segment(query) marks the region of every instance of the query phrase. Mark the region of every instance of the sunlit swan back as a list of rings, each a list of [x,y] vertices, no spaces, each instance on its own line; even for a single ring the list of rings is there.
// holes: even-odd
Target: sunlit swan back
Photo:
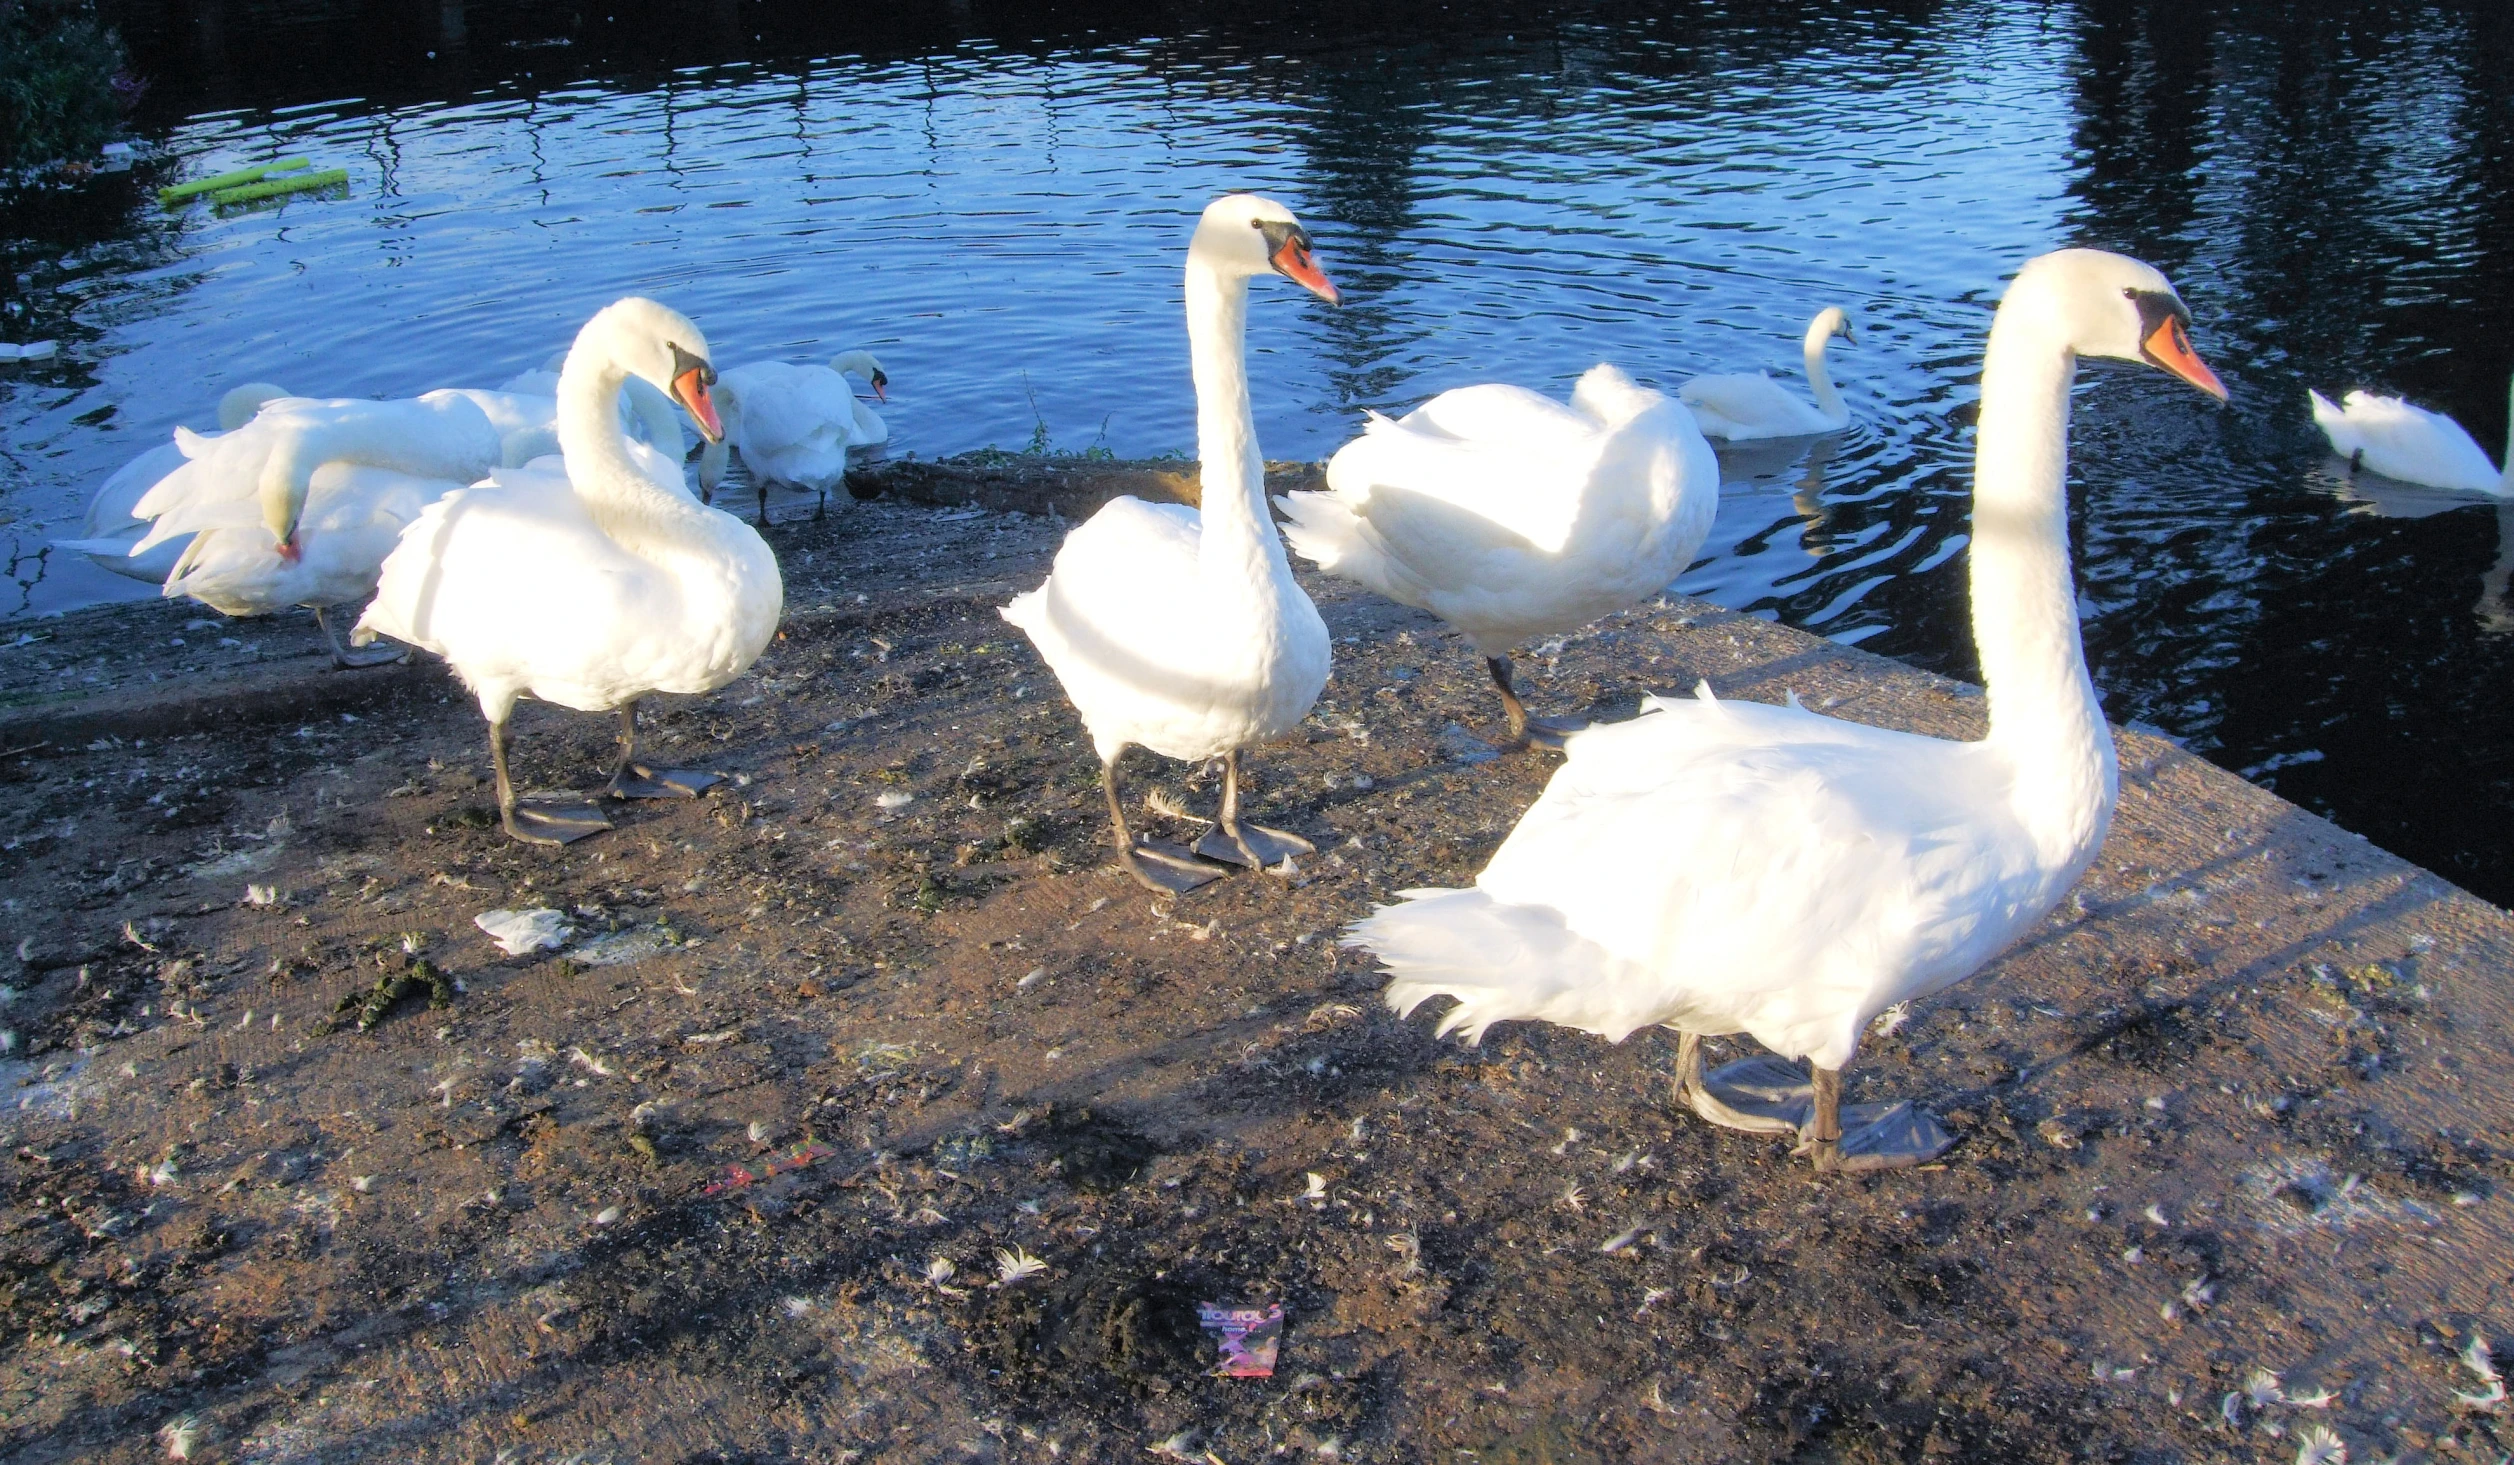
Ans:
[[[2453,419],[2395,397],[2378,396],[2359,390],[2348,392],[2337,406],[2317,392],[2307,392],[2313,417],[2337,454],[2350,459],[2352,466],[2403,482],[2454,491],[2514,497],[2514,406],[2509,409],[2507,456],[2503,466],[2492,464],[2479,444]]]

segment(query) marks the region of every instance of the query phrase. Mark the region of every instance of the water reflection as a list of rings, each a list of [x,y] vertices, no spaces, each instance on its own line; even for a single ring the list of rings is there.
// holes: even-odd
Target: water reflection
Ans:
[[[1798,371],[1795,341],[1813,310],[1837,301],[1858,315],[1863,349],[1840,362],[1855,425],[1839,438],[1726,455],[1727,504],[1684,589],[1961,675],[1972,668],[1962,562],[1981,333],[2006,272],[2062,241],[2132,249],[2177,278],[2235,401],[2213,413],[2151,374],[2090,370],[2079,404],[2072,528],[2093,668],[2113,716],[2145,720],[2487,893],[2514,896],[2514,834],[2490,813],[2514,788],[2514,744],[2489,695],[2512,672],[2505,523],[2336,496],[2303,409],[2304,386],[2400,390],[2502,441],[2514,297],[2514,7],[2470,4],[1972,0],[1863,6],[1433,5],[898,4],[872,8],[542,1],[384,8],[267,0],[113,0],[154,88],[151,125],[204,167],[299,150],[353,167],[354,201],[225,216],[139,209],[141,180],[10,219],[1,330],[70,343],[60,363],[0,376],[1,533],[30,555],[106,473],[234,382],[257,376],[342,395],[491,383],[539,361],[597,305],[637,288],[689,309],[732,361],[873,345],[891,371],[897,447],[930,454],[1031,440],[1148,454],[1192,445],[1176,252],[1194,208],[1226,187],[1277,192],[1310,219],[1350,302],[1342,311],[1262,301],[1250,338],[1259,428],[1272,454],[1323,456],[1372,408],[1398,411],[1444,388],[1499,378],[1559,392],[1600,359],[1666,388],[1699,371]],[[54,557],[31,592],[39,608],[117,592]]]

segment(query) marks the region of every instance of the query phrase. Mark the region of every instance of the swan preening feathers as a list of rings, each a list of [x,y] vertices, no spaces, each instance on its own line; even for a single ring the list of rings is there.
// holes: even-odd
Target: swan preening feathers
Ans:
[[[1718,496],[1719,467],[1687,409],[1603,363],[1584,374],[1567,405],[1514,385],[1480,385],[1445,392],[1400,420],[1372,414],[1364,434],[1339,450],[1327,466],[1328,491],[1289,494],[1282,500],[1291,547],[1324,570],[1439,617],[1468,635],[1501,692],[1512,740],[1558,746],[1568,726],[1528,717],[1513,685],[1509,651],[1530,639],[1573,630],[1663,590],[1691,561],[1711,529]]]
[[[1295,582],[1267,506],[1246,376],[1245,330],[1250,281],[1269,272],[1284,275],[1332,304],[1339,295],[1312,259],[1308,233],[1284,205],[1252,195],[1231,195],[1207,207],[1189,244],[1184,289],[1195,396],[1202,510],[1120,496],[1067,536],[1046,582],[1003,607],[1004,618],[1025,632],[1072,698],[1102,760],[1112,832],[1121,863],[1138,881],[1160,892],[1182,892],[1216,878],[1220,869],[1195,855],[1260,867],[1312,848],[1305,840],[1239,819],[1238,751],[1287,734],[1305,718],[1328,678],[1330,639],[1313,603]],[[1117,759],[1130,744],[1185,761],[1224,758],[1224,790],[1216,828],[1195,849],[1136,844],[1128,830],[1119,793]]]
[[[619,714],[621,752],[605,794],[614,797],[687,797],[714,781],[713,776],[654,771],[637,763],[636,704],[648,694],[711,692],[745,671],[772,637],[783,605],[775,555],[750,527],[691,498],[675,459],[628,441],[615,408],[624,381],[635,376],[672,395],[711,441],[723,434],[711,403],[706,339],[688,319],[653,301],[631,296],[597,313],[579,334],[558,380],[558,432],[564,461],[502,469],[429,505],[399,538],[356,633],[363,642],[380,634],[439,654],[474,693],[487,720],[501,816],[510,835],[532,842],[564,843],[610,826],[594,801],[519,804],[506,763],[506,725],[515,702],[525,694],[579,710]]]
[[[703,448],[699,473],[702,501],[711,502],[732,454],[738,451],[755,479],[761,523],[766,523],[768,487],[780,483],[811,490],[823,497],[844,478],[849,448],[885,443],[889,429],[879,414],[856,397],[847,376],[863,376],[879,400],[885,400],[889,377],[870,351],[852,350],[837,356],[826,366],[768,362],[728,368],[720,375],[715,394],[725,436]]]
[[[2514,498],[2514,417],[2510,417],[2506,458],[2502,467],[2491,463],[2478,443],[2454,419],[2393,397],[2376,396],[2360,390],[2348,392],[2338,406],[2312,390],[2307,393],[2312,416],[2335,452],[2349,459],[2350,466],[2403,482],[2454,491]]]
[[[1413,891],[1350,928],[1347,942],[1374,950],[1393,976],[1386,997],[1402,1013],[1443,994],[1457,1001],[1440,1026],[1475,1038],[1497,1021],[1540,1018],[1618,1039],[1653,1023],[1680,1031],[1679,1089],[1705,1118],[1746,1127],[1796,1129],[1819,1169],[1915,1164],[1948,1142],[1933,1122],[1899,1105],[1843,1133],[1839,1081],[1871,1019],[1890,1005],[1941,989],[1980,968],[2051,910],[2095,855],[2117,793],[2113,746],[2083,660],[2067,548],[2064,488],[2069,392],[2081,355],[2147,361],[2221,397],[2222,387],[2188,347],[2185,308],[2163,277],[2143,263],[2092,250],[2064,250],[2030,262],[2007,292],[1991,330],[1979,418],[1971,571],[1975,637],[1989,698],[1990,732],[1982,742],[1952,742],[1827,718],[1797,707],[1649,697],[1635,720],[1574,735],[1567,761],[1470,889]],[[1772,1090],[1769,1068],[1703,1077],[1696,1037],[1741,1032],[1814,1067],[1812,1085]]]

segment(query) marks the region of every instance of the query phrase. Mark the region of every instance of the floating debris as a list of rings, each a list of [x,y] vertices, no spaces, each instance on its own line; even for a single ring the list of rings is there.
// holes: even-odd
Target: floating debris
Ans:
[[[19,344],[0,343],[0,362],[36,361],[50,359],[58,353],[58,342],[51,340]]]
[[[299,156],[260,165],[255,165],[159,189],[157,194],[162,205],[169,206],[188,201],[202,195],[259,183],[273,173],[283,174],[310,167],[311,159]]]

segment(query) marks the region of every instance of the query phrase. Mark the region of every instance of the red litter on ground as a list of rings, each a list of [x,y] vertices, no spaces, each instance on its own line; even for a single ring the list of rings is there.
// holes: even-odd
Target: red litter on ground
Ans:
[[[833,1147],[814,1141],[807,1141],[771,1154],[754,1166],[736,1163],[727,1165],[720,1177],[706,1185],[699,1193],[701,1198],[712,1197],[768,1179],[778,1174],[801,1169],[835,1155],[837,1151]]]
[[[1214,1375],[1225,1377],[1272,1377],[1283,1328],[1284,1312],[1280,1303],[1260,1307],[1199,1303],[1202,1330],[1218,1335],[1222,1356]]]

